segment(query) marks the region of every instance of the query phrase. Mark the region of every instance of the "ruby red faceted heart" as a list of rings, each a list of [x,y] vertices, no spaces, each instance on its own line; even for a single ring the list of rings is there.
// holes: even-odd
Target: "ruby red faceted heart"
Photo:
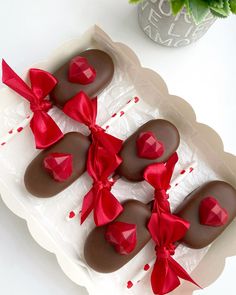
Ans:
[[[78,83],[84,85],[90,84],[91,83],[95,80],[96,76],[96,72],[94,68],[89,64],[87,59],[85,57],[77,56],[71,60],[69,67],[69,71],[68,78],[70,82],[74,83]]]
[[[135,249],[137,241],[136,226],[135,224],[131,224],[117,221],[109,225],[105,234],[105,237],[107,241],[113,245],[114,245],[116,251],[122,255],[126,255],[130,253]]]
[[[138,156],[142,158],[150,159],[154,159],[158,158],[163,155],[164,151],[164,147],[163,143],[159,141],[151,131],[146,131],[148,132],[144,132],[140,133],[136,142]]]
[[[210,196],[203,199],[200,204],[199,211],[200,222],[202,225],[206,225],[216,227],[218,227],[226,224],[228,220],[228,213],[226,209],[222,208],[218,201],[214,198],[214,197]]]
[[[60,153],[52,153],[45,157],[45,158],[43,162],[44,168],[49,171],[49,172],[56,181],[62,182],[66,180],[71,176],[73,168],[72,158],[72,154]]]

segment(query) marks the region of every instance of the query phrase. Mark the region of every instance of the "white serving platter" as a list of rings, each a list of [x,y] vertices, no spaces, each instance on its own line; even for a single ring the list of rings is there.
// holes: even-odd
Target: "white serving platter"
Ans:
[[[221,138],[214,130],[203,124],[196,122],[196,117],[193,109],[187,102],[180,98],[169,94],[166,84],[158,74],[148,69],[142,68],[138,59],[134,52],[124,44],[114,42],[98,27],[94,26],[79,38],[66,43],[52,53],[47,60],[34,66],[52,72],[62,63],[78,52],[90,47],[102,48],[112,54],[117,63],[117,72],[110,88],[104,91],[100,98],[101,103],[98,120],[101,124],[129,98],[135,95],[141,97],[143,104],[137,109],[130,112],[126,119],[113,128],[111,132],[120,137],[125,138],[144,122],[153,117],[163,117],[173,122],[179,129],[183,139],[180,154],[180,166],[186,161],[191,161],[195,156],[199,163],[198,172],[178,189],[172,205],[174,207],[196,186],[209,179],[219,178],[225,180],[234,185],[236,181],[236,156],[225,152]],[[51,200],[41,201],[28,195],[23,185],[23,172],[27,165],[37,152],[33,147],[33,138],[28,126],[23,132],[15,137],[0,150],[0,192],[3,200],[10,210],[20,217],[26,220],[31,235],[42,247],[56,255],[59,264],[67,276],[77,284],[86,287],[90,294],[109,294],[111,285],[120,283],[113,294],[151,294],[148,277],[138,286],[131,290],[126,290],[124,282],[128,280],[129,272],[133,272],[140,266],[137,260],[151,254],[152,245],[148,246],[135,261],[131,261],[128,266],[118,273],[110,276],[97,274],[88,268],[83,259],[83,243],[86,236],[93,226],[90,219],[81,230],[78,223],[65,223],[64,214],[77,203],[89,187],[90,183],[86,175],[64,193]],[[178,253],[178,259],[191,271],[194,278],[203,287],[213,282],[220,274],[224,268],[225,258],[236,254],[236,230],[235,220],[210,248],[198,253],[187,250],[183,247],[182,253]],[[0,91],[0,136],[4,135],[7,131],[21,120],[29,111],[27,103],[11,90],[5,88]],[[125,200],[124,192],[128,191],[130,197],[135,198],[135,193],[145,191],[146,186],[136,188],[132,185],[130,191],[126,183],[121,183],[115,191],[121,200]],[[196,287],[184,282],[173,294],[191,294]],[[55,110],[52,114],[57,119],[66,132],[71,122],[64,123],[65,118]],[[73,125],[73,130],[81,130],[85,132],[84,128]],[[78,191],[77,199],[68,197]],[[144,196],[143,201],[148,200],[148,196]],[[81,231],[81,235],[77,235],[77,231]]]

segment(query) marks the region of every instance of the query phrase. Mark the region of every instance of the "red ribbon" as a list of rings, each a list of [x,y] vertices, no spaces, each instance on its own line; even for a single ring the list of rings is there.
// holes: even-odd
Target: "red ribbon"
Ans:
[[[90,129],[92,137],[92,142],[99,142],[100,145],[107,149],[108,152],[112,152],[117,154],[120,150],[122,146],[122,140],[119,139],[109,134],[105,133],[105,130],[96,124],[97,110],[97,98],[90,99],[87,95],[82,91],[76,95],[72,98],[65,104],[63,109],[64,113],[76,121],[84,124]]]
[[[170,187],[170,183],[174,168],[178,160],[178,156],[175,152],[168,160],[166,163],[155,163],[150,165],[145,169],[144,174],[144,179],[155,188],[155,192],[154,209],[152,210],[156,211],[156,207],[161,210],[165,212],[170,212],[170,207],[168,199],[169,197],[167,193],[166,194],[167,191]]]
[[[83,202],[81,216],[81,223],[83,223],[90,213],[93,211],[95,225],[100,226],[106,224],[112,221],[123,211],[123,207],[121,205],[111,192],[111,188],[113,184],[108,178],[116,169],[120,165],[121,160],[117,155],[122,145],[122,141],[106,133],[105,130],[96,124],[97,108],[97,98],[91,99],[83,92],[80,92],[66,103],[63,109],[64,112],[73,119],[88,126],[91,131],[92,142],[89,149],[87,161],[87,170],[89,174],[93,179],[93,185],[90,191],[85,196]]]
[[[16,74],[4,60],[2,60],[2,82],[30,102],[30,107],[33,113],[33,116],[30,122],[30,126],[35,138],[36,148],[40,149],[44,149],[50,146],[56,142],[64,136],[62,132],[55,122],[47,113],[52,106],[51,102],[45,98],[53,89],[57,83],[57,80],[49,73],[45,71],[38,69],[29,69],[29,76],[31,84],[31,88]]]
[[[88,156],[87,165],[87,170],[90,175],[94,181],[93,185],[91,189],[84,198],[82,207],[81,218],[81,225],[87,217],[93,209],[94,223],[98,226],[104,225],[112,221],[123,211],[123,207],[110,191],[114,182],[108,180],[108,178],[116,169],[120,164],[121,160],[116,154],[112,153],[108,153],[106,149],[98,144],[96,143],[91,145]]]
[[[190,226],[189,222],[186,221],[172,214],[171,214],[167,191],[170,187],[170,183],[174,168],[178,160],[178,156],[175,152],[166,163],[156,163],[149,166],[145,169],[144,176],[145,180],[155,188],[155,199],[152,214],[148,224],[148,228],[153,239],[156,244],[156,256],[157,256],[151,276],[151,284],[154,293],[161,295],[169,293],[180,285],[180,281],[179,278],[186,280],[198,286],[183,268],[172,257],[175,252],[175,243],[183,238]]]
[[[160,212],[153,212],[148,224],[148,228],[151,234],[152,238],[156,244],[156,254],[157,256],[151,276],[151,283],[154,294],[160,294],[158,295],[166,294],[172,291],[180,285],[180,281],[179,278],[183,279],[192,283],[199,287],[197,283],[193,280],[180,264],[177,263],[172,257],[175,251],[175,243],[183,238],[190,226],[188,222],[170,213]]]

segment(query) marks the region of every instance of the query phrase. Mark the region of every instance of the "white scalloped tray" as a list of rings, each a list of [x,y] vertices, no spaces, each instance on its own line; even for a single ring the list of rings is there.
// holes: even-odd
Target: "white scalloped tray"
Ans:
[[[162,116],[174,122],[184,135],[188,135],[191,140],[189,144],[193,150],[196,149],[202,160],[206,161],[209,168],[220,178],[234,185],[236,182],[236,157],[224,151],[222,140],[214,130],[203,124],[196,122],[196,117],[194,112],[190,105],[181,98],[168,94],[168,90],[166,84],[158,74],[148,69],[142,68],[138,59],[132,50],[123,44],[114,42],[100,29],[95,25],[81,37],[63,45],[54,52],[48,59],[41,63],[33,66],[48,70],[53,71],[62,60],[67,59],[75,53],[91,46],[95,41],[99,43],[99,39],[115,52],[125,62],[123,66],[128,74],[131,83],[135,84],[136,91],[146,104],[153,109],[163,109]],[[13,171],[11,172],[14,176],[14,181],[18,184],[21,195],[11,189],[11,180],[5,180],[4,175],[5,171],[1,171],[3,167],[8,167],[6,146],[4,150],[0,150],[0,163],[2,163],[0,170],[0,192],[3,200],[10,210],[20,217],[26,220],[30,232],[32,236],[37,242],[42,247],[56,255],[58,262],[60,266],[68,277],[77,284],[86,287],[90,294],[101,294],[96,284],[93,284],[93,273],[89,271],[83,262],[77,263],[57,241],[47,228],[44,222],[40,223],[38,218],[29,210],[29,206],[26,206],[22,198],[22,175],[19,175]],[[224,268],[225,258],[236,254],[236,229],[234,221],[215,243],[211,247],[207,254],[194,271],[193,276],[202,286],[206,286],[213,282],[220,274]],[[1,112],[5,112],[11,118],[11,108],[19,99],[17,95],[6,88],[0,90],[0,126],[1,124],[0,136],[4,134],[15,121],[1,119]],[[21,135],[21,139],[18,137],[13,139],[15,147],[17,146],[23,138],[25,145],[33,146],[33,139],[28,127]],[[184,282],[173,294],[191,294],[195,287]],[[27,108],[27,104],[23,103],[23,105],[18,105],[21,110],[17,113],[24,113]],[[15,163],[16,171],[19,160],[19,167],[21,160],[19,156]],[[24,154],[24,146],[17,152],[20,154]],[[40,206],[40,204],[34,204],[31,199],[33,206]],[[149,289],[144,294],[151,294]],[[202,175],[208,180],[208,175]]]

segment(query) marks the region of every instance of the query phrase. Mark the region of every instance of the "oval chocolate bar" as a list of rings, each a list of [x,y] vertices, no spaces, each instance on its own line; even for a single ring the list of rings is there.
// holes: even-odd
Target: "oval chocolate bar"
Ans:
[[[102,90],[108,86],[112,79],[114,74],[114,64],[112,59],[106,52],[96,49],[90,49],[78,54],[79,55],[68,61],[57,70],[53,74],[58,81],[58,83],[50,95],[51,100],[59,107],[62,108],[66,102],[77,94],[78,92],[83,91],[90,97],[94,97],[98,95]],[[86,84],[86,78],[88,82]],[[79,58],[81,60],[76,60]]]
[[[124,210],[121,214],[112,224],[119,222],[125,223],[136,226],[136,238],[137,242],[134,249],[127,255],[123,255],[117,252],[113,245],[105,238],[109,225],[104,226],[100,227],[96,227],[89,235],[85,243],[84,250],[84,256],[86,261],[88,265],[96,271],[104,273],[114,272],[123,266],[131,260],[137,254],[138,254],[151,238],[150,234],[147,228],[147,224],[149,219],[151,215],[151,210],[150,206],[136,200],[130,200],[123,203]]]
[[[42,151],[29,165],[26,170],[24,178],[26,189],[34,196],[45,198],[51,197],[59,193],[69,186],[85,172],[86,168],[87,154],[90,144],[89,138],[78,132],[71,132],[66,134],[62,139],[52,146],[47,149]]]
[[[142,181],[144,169],[149,165],[154,163],[167,161],[170,156],[176,151],[179,145],[180,139],[179,133],[177,129],[173,124],[168,121],[160,119],[156,119],[148,122],[142,126],[132,135],[124,142],[120,155],[123,160],[117,171],[119,175],[126,177],[129,181]]]
[[[195,248],[197,249],[205,247],[210,244],[220,235],[236,216],[236,190],[228,183],[221,181],[211,181],[194,190],[184,201],[176,211],[176,215],[190,222],[190,228],[182,241],[184,243],[191,248]]]

